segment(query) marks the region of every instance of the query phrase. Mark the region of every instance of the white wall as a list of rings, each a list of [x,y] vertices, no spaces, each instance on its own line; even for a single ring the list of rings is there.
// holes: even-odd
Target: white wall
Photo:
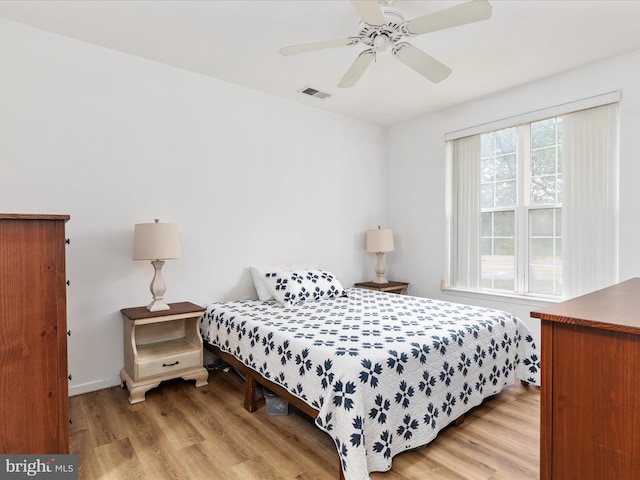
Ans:
[[[375,261],[364,252],[364,231],[387,222],[383,216],[385,199],[377,194],[383,186],[383,131],[379,127],[326,113],[181,70],[59,36],[0,19],[0,211],[7,213],[62,213],[72,215],[66,231],[72,242],[67,249],[68,293],[69,369],[73,376],[70,391],[75,394],[117,384],[123,358],[121,308],[142,305],[150,300],[149,286],[153,273],[150,263],[131,261],[133,225],[155,219],[180,224],[184,258],[165,263],[166,300],[204,303],[255,294],[247,270],[248,265],[313,261],[337,274],[345,285],[368,278]]]
[[[72,395],[117,384],[123,362],[120,308],[148,303],[152,268],[148,263],[131,261],[132,225],[157,218],[181,224],[183,259],[167,262],[163,272],[168,285],[167,300],[201,303],[253,295],[247,265],[311,261],[335,272],[346,285],[369,278],[375,261],[363,251],[364,231],[379,224],[395,229],[396,251],[385,256],[389,278],[410,281],[412,294],[501,308],[519,314],[538,336],[538,324],[528,316],[540,303],[443,294],[439,289],[444,270],[444,133],[613,90],[621,90],[620,211],[620,281],[639,274],[640,203],[636,192],[640,171],[640,51],[537,82],[386,129],[329,114],[181,70],[0,20],[0,169],[0,211],[8,213],[68,213],[72,217],[66,228],[72,243],[67,249],[68,289],[69,357]]]
[[[395,252],[388,256],[388,261],[395,274],[395,278],[410,281],[412,294],[499,308],[515,313],[529,324],[535,335],[539,337],[539,322],[529,318],[530,311],[545,304],[538,302],[521,302],[503,298],[461,295],[440,292],[440,281],[444,278],[445,264],[444,224],[445,204],[445,133],[616,90],[621,90],[620,118],[620,281],[640,275],[640,250],[637,245],[640,234],[640,200],[638,187],[640,177],[640,51],[632,53],[532,83],[394,126],[388,129],[386,146],[390,164],[388,193],[389,201],[387,214],[392,222],[391,226],[401,238]]]

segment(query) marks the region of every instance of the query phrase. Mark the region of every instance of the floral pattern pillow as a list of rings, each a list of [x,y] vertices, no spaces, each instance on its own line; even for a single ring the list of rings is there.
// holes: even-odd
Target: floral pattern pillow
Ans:
[[[321,270],[296,270],[288,272],[279,271],[267,272],[264,275],[265,282],[268,288],[271,292],[275,300],[284,305],[294,305],[308,301],[315,301],[323,299],[331,299],[339,297],[347,296],[347,292],[334,274]]]

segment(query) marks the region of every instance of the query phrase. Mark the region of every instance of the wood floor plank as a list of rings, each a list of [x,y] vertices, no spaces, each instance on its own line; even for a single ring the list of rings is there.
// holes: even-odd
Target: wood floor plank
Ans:
[[[79,455],[79,479],[88,480],[336,480],[339,474],[337,453],[330,437],[315,426],[312,419],[295,411],[286,416],[269,416],[262,401],[257,411],[249,414],[243,407],[243,382],[235,373],[218,370],[211,373],[208,385],[196,389],[192,381],[169,381],[146,393],[146,402],[130,406],[127,391],[117,387],[71,397],[70,409],[74,422],[71,427],[71,452]],[[371,473],[372,480],[521,480],[538,478],[539,444],[539,388],[518,385],[508,388],[468,414],[461,425],[447,427],[430,445],[395,456],[391,471]]]
[[[201,434],[199,430],[192,420],[193,417],[186,412],[183,399],[170,395],[168,391],[163,389],[158,389],[157,394],[163,396],[155,401],[148,404],[150,410],[149,414],[155,421],[159,430],[162,431],[166,441],[175,451],[204,441],[205,437]]]
[[[95,469],[99,472],[104,472],[110,478],[137,479],[144,480],[147,474],[145,466],[140,462],[129,439],[126,438],[121,440],[116,440],[107,444],[103,444],[96,447],[93,452],[94,453]],[[81,478],[85,478],[88,472],[84,472]]]

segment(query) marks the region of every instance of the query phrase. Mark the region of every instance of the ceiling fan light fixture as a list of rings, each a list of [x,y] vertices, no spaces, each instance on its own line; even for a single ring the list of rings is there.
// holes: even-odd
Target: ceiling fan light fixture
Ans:
[[[376,52],[381,52],[386,50],[389,45],[390,41],[389,37],[387,35],[381,34],[382,35],[377,35],[373,40],[373,47]]]

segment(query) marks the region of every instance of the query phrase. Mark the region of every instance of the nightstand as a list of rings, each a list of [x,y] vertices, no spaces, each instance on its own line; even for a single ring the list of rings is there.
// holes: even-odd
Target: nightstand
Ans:
[[[208,385],[208,372],[203,366],[203,343],[199,331],[199,320],[206,309],[189,302],[169,304],[170,310],[151,312],[145,307],[126,308],[121,310],[124,323],[124,349],[125,365],[120,374],[122,385],[129,389],[129,402],[133,404],[144,401],[146,391],[156,387],[163,381],[180,377],[186,380],[196,380],[195,387]]]
[[[386,283],[382,284],[369,281],[370,282],[363,282],[354,284],[355,287],[360,288],[387,292],[397,294],[405,294],[410,284],[405,282],[389,281]]]

